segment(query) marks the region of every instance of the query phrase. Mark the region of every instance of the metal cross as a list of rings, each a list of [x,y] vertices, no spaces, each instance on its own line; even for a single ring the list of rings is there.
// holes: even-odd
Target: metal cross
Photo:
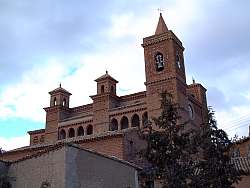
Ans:
[[[157,9],[160,13],[164,11],[163,9],[159,8]]]

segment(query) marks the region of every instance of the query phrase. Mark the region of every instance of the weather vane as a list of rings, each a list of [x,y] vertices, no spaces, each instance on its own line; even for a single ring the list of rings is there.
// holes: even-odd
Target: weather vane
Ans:
[[[162,13],[164,10],[160,8],[157,9],[159,13]]]

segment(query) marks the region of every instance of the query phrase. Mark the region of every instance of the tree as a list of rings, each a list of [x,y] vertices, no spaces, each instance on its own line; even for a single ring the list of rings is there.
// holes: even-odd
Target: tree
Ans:
[[[232,184],[236,183],[240,180],[240,176],[244,174],[244,172],[235,169],[234,164],[230,163],[230,158],[227,152],[228,148],[232,143],[225,132],[217,127],[217,123],[214,117],[214,112],[210,106],[208,112],[208,121],[204,124],[199,132],[196,136],[197,146],[201,152],[202,156],[197,162],[197,168],[199,169],[199,173],[192,179],[192,186],[197,188],[196,184],[200,187],[218,188],[216,187],[224,188],[228,188],[233,187]]]
[[[179,114],[180,107],[172,102],[171,94],[163,93],[161,103],[162,112],[158,118],[153,118],[153,122],[159,129],[154,131],[150,125],[148,128],[148,133],[145,137],[147,144],[146,149],[141,152],[145,158],[149,163],[149,167],[144,169],[141,174],[142,177],[147,180],[154,180],[158,179],[162,184],[163,188],[207,187],[212,188],[218,187],[223,188],[230,188],[234,182],[237,182],[240,178],[240,173],[238,173],[230,162],[230,158],[226,153],[227,148],[231,143],[226,134],[223,130],[217,128],[217,124],[214,118],[214,113],[209,107],[207,120],[201,128],[193,129],[183,129],[188,122],[181,123],[181,118]]]
[[[184,127],[187,123],[178,123],[180,117],[178,112],[180,108],[177,104],[173,104],[171,94],[163,93],[161,97],[161,106],[162,110],[161,115],[157,118],[153,119],[154,123],[159,129],[158,131],[154,130],[149,125],[149,133],[145,138],[147,142],[147,148],[141,152],[149,163],[150,167],[142,171],[142,177],[152,180],[159,179],[161,182],[164,188],[170,187],[173,188],[181,188],[188,187],[188,183],[191,174],[194,174],[193,162],[192,155],[196,152],[191,142],[192,139],[190,139],[192,131],[184,131]]]

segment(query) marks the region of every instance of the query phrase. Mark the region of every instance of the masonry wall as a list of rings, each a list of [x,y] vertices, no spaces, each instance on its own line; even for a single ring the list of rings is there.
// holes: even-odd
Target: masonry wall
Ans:
[[[98,155],[94,154],[90,152],[71,147],[67,147],[66,158],[66,174],[67,178],[66,183],[66,188],[75,188],[73,187],[82,188],[138,188],[137,176],[137,172],[134,168],[117,161]]]
[[[65,150],[63,147],[62,149],[49,152],[38,157],[36,157],[22,161],[14,163],[10,166],[8,174],[10,177],[14,177],[16,179],[12,183],[13,188],[37,188],[41,187],[42,183],[46,181],[50,183],[51,187],[56,188],[65,188]]]
[[[40,148],[42,149],[37,149],[23,150],[12,152],[5,152],[1,157],[0,155],[0,160],[8,161],[12,162],[10,161],[15,161],[20,159],[28,155],[31,155],[40,151],[44,149],[45,148]]]
[[[7,164],[1,161],[0,162],[0,175],[7,173]]]
[[[111,137],[104,139],[95,140],[91,140],[86,142],[80,143],[76,143],[81,147],[85,149],[88,149],[96,151],[110,156],[114,156],[121,159],[124,159],[124,152],[123,154],[124,147],[123,142],[123,138],[122,136],[120,137]]]
[[[234,184],[235,188],[249,188],[250,186],[250,176],[242,176],[242,177],[241,181],[237,184]]]

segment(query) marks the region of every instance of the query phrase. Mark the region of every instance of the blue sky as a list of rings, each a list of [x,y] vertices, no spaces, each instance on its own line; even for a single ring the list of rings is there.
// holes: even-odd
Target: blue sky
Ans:
[[[36,0],[36,2],[29,0],[0,0],[0,148],[9,149],[28,144],[29,140],[26,131],[45,127],[45,114],[43,107],[49,106],[49,91],[57,87],[61,81],[62,86],[73,94],[71,98],[71,107],[91,102],[89,96],[95,94],[96,85],[93,80],[103,74],[107,68],[109,73],[119,81],[118,90],[119,95],[145,90],[144,83],[145,78],[143,52],[141,45],[143,37],[154,34],[159,15],[158,8],[163,9],[163,15],[169,29],[173,30],[182,41],[185,48],[185,60],[187,79],[190,84],[193,77],[207,88],[208,104],[214,107],[219,126],[227,131],[230,136],[236,134],[240,136],[248,134],[248,126],[250,122],[250,73],[250,46],[250,16],[249,12],[250,2],[246,0],[235,1],[231,0],[216,0],[206,1],[192,0],[188,1],[182,0],[171,1],[167,0],[135,0],[131,1],[127,0],[107,1],[88,0],[84,1],[78,0],[71,1],[63,0]]]

